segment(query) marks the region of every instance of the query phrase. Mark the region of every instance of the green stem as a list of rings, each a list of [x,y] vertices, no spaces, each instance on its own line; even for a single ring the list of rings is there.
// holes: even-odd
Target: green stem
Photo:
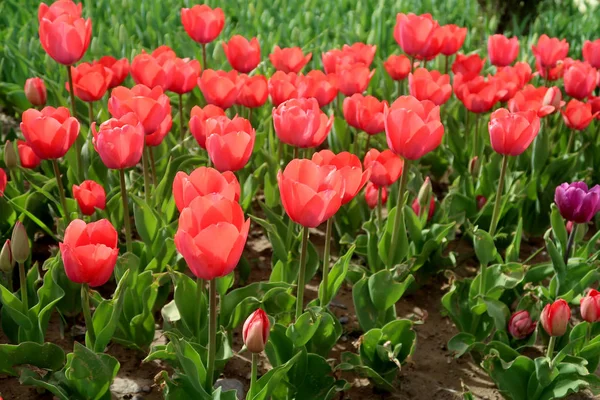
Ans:
[[[184,148],[185,132],[184,122],[183,111],[183,98],[182,94],[179,94],[179,112],[180,132],[180,136],[182,148]]]
[[[195,336],[196,336],[197,343],[201,344],[201,323],[200,325],[201,319],[201,313],[202,311],[200,307],[202,296],[204,290],[205,282],[202,278],[197,278],[196,283],[196,304],[198,307],[198,316]]]
[[[479,291],[478,290],[479,295],[483,296],[485,293],[484,294],[485,288],[486,274],[487,268],[487,264],[482,263],[481,266],[480,272]]]
[[[77,119],[76,106],[75,100],[73,79],[72,74],[71,67],[72,66],[68,65],[66,66],[67,70],[69,87],[69,93],[72,117]],[[76,140],[74,144],[75,148],[76,155],[77,169],[79,179],[83,181],[83,169],[81,153],[81,148],[79,144],[79,140]]]
[[[67,224],[70,223],[70,216],[68,212],[63,184],[62,183],[60,171],[58,163],[56,159],[53,159],[52,162],[53,167],[56,178],[58,190],[59,192],[59,196]]]
[[[158,184],[157,180],[156,165],[154,155],[154,150],[153,152],[154,147],[147,147],[147,148],[149,155],[150,164],[152,176],[152,182],[155,188],[156,188]]]
[[[504,186],[505,177],[507,169],[508,159],[508,155],[504,155],[503,158],[502,164],[495,201],[492,217],[489,234],[493,238],[495,233],[500,215],[501,196],[503,192]]]
[[[94,350],[95,340],[96,340],[91,312],[90,306],[89,291],[89,287],[87,283],[83,283],[81,287],[81,294],[82,306],[86,327],[89,340],[89,344],[88,348]]]
[[[88,102],[88,111],[89,125],[91,126],[92,123],[94,118],[93,115],[93,104],[92,102]]]
[[[578,228],[578,224],[574,223],[573,224],[570,234],[568,238],[567,246],[563,257],[565,264],[566,266],[569,258],[573,248],[575,240],[577,228]]]
[[[592,323],[588,321],[586,329],[586,334],[584,346],[588,344],[591,337],[592,331]]]
[[[476,120],[475,125],[475,133],[473,137],[473,158],[479,155],[479,135],[480,119],[480,114],[476,114],[475,117]],[[477,175],[477,171],[474,171],[474,175]]]
[[[27,280],[25,268],[24,263],[19,263],[19,277],[20,281],[21,297],[21,302],[22,300],[24,310],[29,310],[28,303]]]
[[[202,67],[203,70],[208,69],[207,56],[206,48],[206,44],[204,42],[202,45],[203,69]]]
[[[445,74],[448,74],[449,68],[449,56],[446,56],[445,59]]]
[[[209,393],[212,393],[214,379],[214,375],[216,352],[216,342],[217,320],[217,294],[216,279],[209,280],[209,333],[207,367],[207,388]]]
[[[293,150],[293,159],[298,159],[299,155],[299,149],[298,147],[294,147]]]
[[[404,164],[402,175],[399,188],[398,195],[396,211],[394,222],[387,263],[388,268],[392,267],[396,250],[396,246],[398,239],[399,230],[401,219],[403,216],[404,196],[406,189],[407,184],[408,176],[410,172],[411,160],[405,159]]]
[[[284,157],[284,146],[283,142],[279,141],[278,148],[278,152],[279,166],[281,166],[285,164]]]
[[[363,155],[363,160],[364,158],[364,157],[369,150],[370,143],[371,139],[371,135],[369,133],[367,136],[367,139],[365,147],[365,151]]]
[[[323,288],[322,295],[320,302],[321,307],[326,307],[326,300],[328,297],[327,288],[328,290],[328,278],[330,263],[330,246],[332,233],[333,221],[333,216],[327,220],[323,258],[322,281]]]
[[[551,363],[549,364],[552,364],[552,361],[556,338],[555,336],[551,336],[549,342],[547,350],[547,357],[550,359]],[[550,365],[551,370],[552,369],[552,365]]]
[[[122,201],[124,221],[126,240],[126,246],[127,252],[132,252],[132,236],[130,216],[129,212],[128,197],[126,187],[124,170],[120,168],[119,172],[120,180],[120,188]]]
[[[383,219],[382,216],[382,210],[383,206],[382,202],[383,202],[382,196],[383,192],[382,191],[382,187],[379,187],[378,190],[377,209],[377,227],[381,227]]]
[[[570,132],[570,134],[567,146],[567,154],[571,153],[574,144],[575,132],[574,130]]]
[[[146,202],[149,203],[150,195],[150,175],[148,163],[149,163],[147,153],[144,148],[142,156],[143,171],[144,177],[144,194]]]
[[[258,354],[256,353],[252,353],[252,358],[251,377],[251,381],[249,390],[248,394],[246,398],[249,400],[253,398],[255,390],[256,390],[257,372],[258,366]]]
[[[300,265],[299,272],[297,289],[296,312],[295,316],[297,321],[303,311],[303,306],[305,283],[306,268],[307,248],[309,236],[309,227],[303,227],[303,232],[301,248],[300,259]]]

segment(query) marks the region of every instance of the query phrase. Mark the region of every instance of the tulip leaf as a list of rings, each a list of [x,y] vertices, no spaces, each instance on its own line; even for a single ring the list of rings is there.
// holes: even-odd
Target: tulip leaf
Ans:
[[[386,269],[378,272],[372,275],[368,278],[368,288],[370,297],[372,303],[379,312],[385,311],[396,304],[409,286],[414,282],[414,278],[412,275],[408,275],[404,281],[400,283],[395,281],[390,271]]]
[[[104,300],[97,306],[93,316],[93,324],[96,335],[96,340],[94,344],[94,351],[101,353],[103,352],[113,336],[117,327],[119,319],[121,315],[124,299],[123,293],[126,289],[128,285],[129,271],[126,271],[120,280],[113,296],[112,300]],[[88,336],[86,333],[86,342],[89,340]]]
[[[317,330],[322,320],[322,315],[315,315],[311,312],[304,312],[296,321],[287,328],[286,334],[292,341],[296,347],[302,347],[311,339]]]
[[[159,229],[159,222],[160,220],[150,206],[142,199],[132,194],[131,197],[134,202],[134,216],[136,229],[142,239],[148,248],[151,248],[158,235]]]
[[[273,289],[277,289],[284,292],[293,286],[283,282],[256,282],[240,288],[235,289],[228,293],[221,299],[220,318],[221,324],[225,326],[236,326],[234,323],[250,314],[268,293]],[[271,292],[270,296],[274,295],[277,292]],[[238,314],[234,317],[234,312]]]
[[[18,345],[0,344],[0,372],[12,375],[17,375],[18,371],[14,368],[20,365],[28,364],[38,368],[56,371],[60,370],[65,363],[65,355],[63,350],[58,346],[52,343],[48,343],[40,344],[32,342],[24,342]]]
[[[4,286],[0,285],[0,301],[6,309],[9,316],[19,325],[26,331],[31,330],[33,327],[32,323],[29,317],[29,310],[25,310],[23,304],[19,298],[18,298]]]
[[[290,359],[284,364],[273,368],[261,377],[256,383],[256,388],[252,400],[266,400],[270,398],[272,393],[294,365],[303,352],[298,352],[295,356]]]
[[[567,247],[568,235],[565,222],[560,213],[556,205],[552,205],[551,217],[551,221],[552,231],[554,237],[558,244],[558,249],[560,253],[564,255]]]
[[[42,380],[40,376],[35,372],[28,369],[22,369],[20,374],[19,381],[22,385],[26,385],[33,386],[46,390],[51,393],[55,396],[60,400],[69,400],[69,393],[59,386],[59,385]]]
[[[330,271],[329,270],[328,279],[327,295],[325,298],[323,283],[319,284],[319,297],[322,301],[322,306],[329,304],[331,301],[337,294],[347,275],[349,265],[356,246],[352,245],[345,254],[336,261]]]
[[[204,389],[207,385],[206,378],[207,380],[206,369],[200,355],[190,343],[173,335],[169,335],[169,338],[174,347],[179,363],[183,371],[190,381],[195,390],[201,397],[201,399],[211,399]]]
[[[378,244],[378,252],[380,257],[388,268],[392,268],[403,260],[408,253],[408,239],[404,219],[404,212],[398,221],[400,222],[397,228],[394,225],[396,212],[402,212],[403,208],[398,209],[398,207],[394,207],[389,213],[385,224],[384,231]],[[394,229],[398,230],[397,242],[395,244],[395,253],[391,258],[391,264],[389,254],[392,246],[391,243]]]
[[[306,345],[307,349],[310,353],[315,353],[326,358],[341,336],[343,331],[342,327],[338,319],[328,311],[324,310],[321,315],[321,320],[317,329]]]

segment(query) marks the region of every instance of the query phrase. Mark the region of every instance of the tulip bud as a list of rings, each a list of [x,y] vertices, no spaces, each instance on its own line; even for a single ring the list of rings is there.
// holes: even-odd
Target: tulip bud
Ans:
[[[476,202],[478,210],[480,210],[484,207],[487,202],[487,198],[481,195],[477,195],[476,198]]]
[[[418,200],[420,205],[425,206],[428,202],[431,197],[432,193],[432,186],[429,177],[426,177],[426,178],[421,187],[418,193]]]
[[[478,175],[480,166],[480,162],[478,156],[474,156],[470,161],[468,170],[471,175],[474,176]]]
[[[561,89],[555,86],[551,87],[547,90],[542,102],[544,106],[550,105],[548,106],[552,106],[557,110],[561,109],[562,96]]]
[[[248,317],[243,326],[243,341],[248,350],[253,353],[259,353],[263,351],[267,342],[270,330],[270,323],[267,314],[262,309],[258,309]]]
[[[14,144],[10,141],[6,141],[4,149],[4,160],[6,167],[10,170],[16,167],[17,167],[18,163],[16,152],[14,146]]]
[[[560,336],[564,335],[567,329],[568,323],[571,316],[571,312],[568,304],[564,299],[560,299],[551,304],[547,304],[544,308],[541,315],[541,322],[544,329],[550,336]]]
[[[26,261],[29,257],[30,253],[30,248],[29,241],[26,230],[23,224],[19,221],[17,221],[13,229],[11,240],[11,248],[13,259],[17,262],[22,263]]]
[[[592,289],[587,295],[580,300],[581,315],[584,320],[590,323],[600,321],[600,292],[594,289]]]
[[[516,339],[524,339],[530,335],[534,331],[536,327],[536,323],[532,321],[528,311],[523,310],[514,313],[511,317],[508,324],[508,330],[511,335]]]
[[[32,105],[37,106],[45,106],[47,98],[46,88],[44,82],[41,78],[30,78],[26,80],[24,88],[25,95],[27,99]]]
[[[573,221],[568,221],[566,225],[566,230],[569,235],[571,234],[573,227],[574,224]]]
[[[0,252],[0,270],[5,272],[9,272],[13,269],[14,265],[14,260],[12,256],[10,239],[7,239]]]

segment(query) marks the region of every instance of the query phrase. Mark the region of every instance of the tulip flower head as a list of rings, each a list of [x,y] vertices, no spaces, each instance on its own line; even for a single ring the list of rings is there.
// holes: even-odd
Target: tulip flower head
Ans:
[[[556,66],[559,61],[566,58],[569,50],[569,43],[564,39],[560,40],[557,38],[549,38],[546,34],[542,34],[538,40],[537,45],[532,45],[532,50],[537,62],[538,62],[543,69],[552,68]]]
[[[454,78],[453,87],[455,95],[464,105],[470,111],[476,113],[484,113],[490,111],[495,104],[506,95],[507,91],[501,87],[501,83],[496,79],[492,77],[485,78],[482,76],[478,76],[473,79],[468,80],[460,74],[456,74]]]
[[[341,172],[331,165],[319,165],[312,160],[302,159],[293,159],[284,170],[279,172],[277,177],[282,204],[287,214],[291,220],[305,227],[316,228],[335,214],[339,209],[345,194],[344,178]]]
[[[250,315],[244,323],[242,332],[243,336],[243,341],[247,349],[252,353],[259,353],[263,351],[269,336],[270,330],[270,323],[267,314],[262,309],[258,309]]]
[[[257,38],[253,38],[249,41],[241,35],[235,35],[228,41],[230,42],[223,43],[223,49],[227,58],[232,68],[241,73],[248,73],[255,69],[260,62],[260,45]]]
[[[506,109],[502,108],[492,113],[488,127],[492,147],[498,154],[516,156],[521,154],[528,148],[539,132],[540,128],[540,121],[536,112],[532,110],[522,112],[512,113]]]
[[[96,182],[91,180],[86,180],[80,185],[73,185],[72,189],[73,195],[78,204],[83,215],[87,215],[89,216],[94,214],[96,208],[100,210],[104,210],[106,205],[106,194],[104,188]]]
[[[367,88],[376,70],[370,71],[368,67],[361,63],[354,63],[356,64],[351,64],[337,70],[336,74],[338,79],[338,90],[348,97],[356,93],[363,93]]]
[[[540,118],[553,113],[560,107],[560,103],[556,108],[553,104],[555,104],[554,100],[545,100],[549,93],[549,92],[555,88],[537,87],[530,85],[526,85],[524,88],[517,92],[515,94],[508,102],[508,108],[512,113],[530,111],[535,111]],[[560,100],[560,90],[558,90],[559,98]]]
[[[362,164],[359,158],[354,154],[347,152],[342,152],[336,155],[331,150],[322,150],[312,155],[312,161],[321,166],[329,165],[334,167],[341,173],[344,183],[344,195],[342,199],[342,205],[346,204],[352,200],[364,186],[369,179],[371,171],[367,169],[363,171]]]
[[[485,64],[486,59],[481,57],[475,53],[470,55],[457,54],[456,58],[451,68],[453,73],[457,75],[461,74],[464,80],[468,81],[478,76],[483,68]]]
[[[206,138],[209,133],[207,130],[207,119],[217,117],[226,116],[224,110],[211,104],[207,104],[204,108],[195,105],[191,110],[191,117],[189,123],[189,127],[190,131],[200,146],[205,149],[206,147]]]
[[[589,323],[592,323],[600,321],[600,292],[594,289],[591,289],[586,296],[582,297],[580,301],[580,307],[582,319]]]
[[[412,203],[411,207],[414,213],[418,216],[420,216],[424,214],[425,210],[425,208],[422,209],[418,198],[415,198]],[[427,217],[427,221],[431,220],[435,212],[435,200],[432,196],[429,202],[429,206],[427,208],[428,212]]]
[[[41,159],[37,156],[30,146],[25,141],[21,140],[17,140],[17,150],[19,155],[19,159],[22,167],[28,169],[33,169],[37,167],[41,163]]]
[[[299,98],[297,86],[304,77],[295,73],[285,73],[281,71],[277,71],[269,78],[268,85],[268,90],[272,104],[276,107],[287,100],[294,98]]]
[[[231,120],[226,117],[218,117],[207,120],[207,131],[210,132],[207,136],[206,141],[206,149],[210,158],[216,169],[222,172],[227,171],[236,171],[243,168],[247,163],[252,153],[256,136],[255,131],[248,120],[237,116]]]
[[[185,260],[192,273],[200,279],[210,280],[227,275],[235,269],[242,254],[246,241],[250,224],[250,219],[244,220],[244,216],[241,206],[236,202],[218,195],[196,197],[180,214],[178,229],[174,239],[176,247]]]
[[[439,27],[439,23],[433,19],[430,14],[415,15],[411,13],[407,14],[399,13],[396,18],[396,23],[393,34],[396,41],[405,53],[413,57],[422,57],[439,53],[443,38],[438,31]]]
[[[333,116],[329,117],[320,109],[317,100],[313,99],[292,99],[285,102],[273,109],[273,120],[275,131],[278,137],[282,142],[292,146],[303,148],[309,148],[318,147],[325,139],[330,132],[333,121]]]
[[[599,113],[592,113],[592,108],[591,104],[582,102],[575,99],[570,100],[565,109],[561,111],[565,124],[571,129],[581,131],[587,128],[591,122]]]
[[[75,4],[72,0],[58,0],[49,5],[45,3],[40,3],[38,10],[38,21],[40,21],[44,18],[48,19],[52,21],[58,17],[64,14],[69,15],[76,18],[80,18],[82,14],[82,3]]]
[[[89,45],[91,38],[92,23],[89,18],[84,20],[80,15],[63,13],[55,17],[52,11],[43,13],[43,15],[39,21],[39,35],[41,44],[47,54],[57,62],[64,65],[71,65],[79,61],[84,55]]]
[[[239,83],[238,82],[239,91],[237,96],[236,103],[248,108],[256,108],[262,106],[267,101],[268,95],[268,83],[266,78],[261,75],[248,76],[244,74],[240,74],[238,77]]]
[[[24,88],[24,92],[27,99],[32,105],[38,107],[46,105],[47,95],[46,87],[42,78],[35,78],[30,78],[26,80]]]
[[[0,197],[3,197],[8,181],[8,177],[4,169],[0,168]]]
[[[370,181],[374,184],[380,187],[386,187],[391,185],[398,180],[401,175],[403,170],[404,162],[402,158],[395,154],[390,150],[385,150],[381,153],[376,149],[370,149],[366,154],[363,163],[365,169],[371,169]]]
[[[202,44],[210,43],[218,37],[224,27],[225,17],[223,10],[219,7],[212,9],[207,5],[204,4],[200,5],[195,5],[190,8],[181,8],[181,21],[187,34],[196,42]]]
[[[583,45],[582,52],[583,57],[586,62],[596,69],[600,69],[600,39],[597,39],[593,41],[586,40]]]
[[[176,67],[176,56],[174,52],[166,46],[161,46],[150,54],[144,51],[133,59],[131,66],[131,75],[136,84],[140,85],[144,85],[150,88],[160,87],[165,91],[169,89],[174,76],[174,71]]]
[[[512,337],[518,340],[524,339],[528,337],[532,334],[536,327],[536,323],[532,321],[529,312],[525,310],[524,310],[513,313],[508,323],[508,330]]]
[[[4,244],[0,252],[0,271],[6,272],[10,272],[14,269],[15,261],[12,255],[10,239],[7,239]]]
[[[57,159],[64,156],[75,141],[79,133],[79,123],[76,118],[71,117],[68,109],[64,107],[60,107],[56,108],[48,106],[40,111],[33,109],[28,109],[23,113],[20,127],[27,143],[36,155],[41,159]]]
[[[72,72],[74,91],[75,96],[85,102],[94,102],[100,100],[104,95],[108,89],[111,82],[113,73],[111,69],[107,68],[100,64],[81,63],[76,67],[70,67]],[[68,82],[65,84],[67,91],[71,92]]]
[[[519,50],[519,42],[517,37],[508,38],[501,34],[490,35],[487,43],[488,55],[491,64],[501,68],[512,64],[518,56]]]
[[[101,124],[97,131],[95,121],[91,127],[93,137],[92,141],[94,148],[98,153],[104,164],[111,169],[122,169],[131,168],[138,164],[142,156],[145,137],[143,125],[138,120],[134,113],[129,113],[120,118],[113,118]]]
[[[104,66],[112,71],[112,78],[109,84],[108,88],[111,89],[120,85],[123,83],[129,73],[130,69],[130,65],[128,60],[124,58],[118,60],[111,56],[105,56],[94,62],[94,64],[99,64]]]
[[[215,169],[206,167],[199,167],[189,175],[182,171],[177,172],[173,184],[173,194],[177,208],[181,212],[184,208],[188,207],[195,198],[210,195],[218,195],[232,201],[239,201],[241,189],[238,180],[232,172],[228,171],[221,173]]]
[[[568,303],[564,299],[560,299],[551,304],[547,304],[542,311],[541,316],[541,323],[545,331],[551,336],[557,337],[565,334],[567,329],[571,313]]]
[[[236,71],[224,72],[226,71],[216,71],[209,69],[205,69],[198,81],[198,85],[207,103],[225,109],[231,107],[235,102],[237,98],[239,90],[237,75],[238,75]]]
[[[411,62],[409,58],[405,55],[401,54],[402,55],[390,55],[387,60],[383,64],[385,69],[389,76],[395,81],[400,81],[406,79],[411,71]]]
[[[179,58],[174,58],[174,66],[172,70],[172,74],[168,90],[181,95],[192,91],[196,87],[201,68],[200,63],[196,60],[183,59]]]
[[[384,204],[387,202],[388,194],[387,186],[379,187],[372,182],[368,182],[365,189],[365,199],[369,208],[373,209],[378,206],[379,196],[379,191],[381,188],[381,203]]]
[[[556,188],[555,193],[554,200],[561,215],[565,220],[577,223],[587,223],[591,221],[600,208],[600,186],[596,185],[590,190],[585,182],[575,182],[573,183],[563,183]]]
[[[297,86],[298,92],[298,97],[306,99],[315,98],[320,106],[318,107],[323,107],[331,103],[336,97],[338,93],[339,80],[337,75],[332,73],[326,75],[320,69],[311,71],[305,76],[299,79]],[[349,83],[353,78],[349,76]],[[364,74],[360,76],[364,80]],[[363,68],[361,72],[365,72]],[[367,81],[365,85],[369,85]]]
[[[430,100],[436,105],[441,105],[448,101],[448,100],[452,94],[452,87],[450,84],[450,76],[446,74],[442,74],[438,71],[429,71],[424,68],[419,68],[409,75],[409,89],[411,96],[414,96],[418,100]]]
[[[305,57],[300,47],[282,48],[275,46],[273,52],[268,56],[275,69],[284,73],[299,73],[302,69],[312,58],[312,53],[308,53]]]
[[[345,68],[350,65],[359,64],[369,68],[375,56],[377,46],[365,44],[365,43],[358,42],[351,45],[344,45],[342,49],[336,49],[330,50],[322,54],[322,60],[325,72],[328,74],[337,73],[341,68]]]
[[[566,94],[576,99],[581,100],[591,96],[597,84],[598,71],[586,62],[575,61],[565,70],[564,77],[564,86]]]
[[[344,99],[343,106],[343,111],[344,117],[349,125],[353,127],[365,131],[368,135],[372,135],[385,131],[383,114],[384,109],[387,104],[387,101],[380,101],[376,98],[370,95],[366,96],[358,93]]]
[[[441,54],[448,56],[452,55],[458,52],[462,46],[466,37],[467,32],[467,28],[458,26],[453,24],[444,25],[439,28],[440,34],[442,38],[442,42],[440,50]]]
[[[26,262],[29,257],[31,253],[31,249],[28,236],[27,231],[24,225],[18,220],[14,225],[10,243],[11,245],[11,253],[14,260],[18,263],[22,263]]]

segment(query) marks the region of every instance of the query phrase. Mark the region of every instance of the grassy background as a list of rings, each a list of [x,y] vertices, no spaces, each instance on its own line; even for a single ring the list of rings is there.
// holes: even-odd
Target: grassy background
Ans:
[[[580,58],[582,41],[600,36],[600,6],[593,9],[590,5],[583,13],[581,4],[595,0],[557,0],[529,1],[532,12],[528,10],[516,15],[501,19],[503,7],[519,10],[502,0],[401,0],[236,0],[207,0],[207,5],[223,7],[226,17],[225,28],[219,38],[209,46],[211,68],[228,68],[220,43],[235,34],[258,37],[262,46],[263,61],[258,72],[269,73],[272,69],[267,57],[274,45],[285,46],[302,46],[306,52],[314,52],[309,68],[321,68],[320,53],[343,44],[361,41],[378,45],[375,66],[379,66],[388,55],[400,51],[392,35],[396,13],[401,12],[430,13],[442,23],[453,23],[469,27],[469,31],[463,50],[486,53],[485,42],[487,36],[498,31],[518,35],[521,39],[521,58],[533,62],[529,46],[542,33],[567,38],[571,44],[570,56]],[[84,16],[93,18],[93,40],[83,60],[88,61],[107,55],[131,58],[143,48],[152,49],[163,44],[171,46],[179,56],[200,58],[200,47],[187,36],[180,22],[180,8],[193,6],[197,2],[182,0],[83,0]],[[23,82],[30,76],[41,76],[46,80],[50,93],[49,103],[66,102],[66,92],[63,85],[67,72],[46,55],[39,42],[37,16],[38,0],[3,0],[0,4],[0,105],[17,113],[29,106],[22,93]],[[380,83],[380,75],[373,79],[370,90],[376,94]]]

